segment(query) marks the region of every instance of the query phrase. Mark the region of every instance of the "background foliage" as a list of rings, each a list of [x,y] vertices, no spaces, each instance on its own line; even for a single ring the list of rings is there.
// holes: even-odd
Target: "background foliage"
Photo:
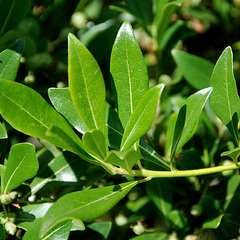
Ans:
[[[0,0],[0,42],[1,60],[10,55],[5,51],[14,50],[14,61],[6,72],[0,65],[1,78],[15,81],[31,87],[43,96],[46,101],[50,102],[47,89],[54,87],[60,88],[68,86],[68,34],[73,33],[86,46],[97,61],[102,71],[106,89],[106,98],[110,105],[114,106],[114,93],[111,89],[110,56],[116,36],[120,27],[126,19],[130,22],[146,63],[150,87],[162,82],[166,85],[161,97],[161,106],[157,110],[157,114],[147,136],[150,144],[165,160],[170,158],[174,127],[177,120],[177,113],[181,108],[187,97],[202,89],[210,86],[210,80],[214,65],[226,47],[231,46],[233,53],[233,65],[228,47],[225,53],[230,62],[227,74],[231,76],[231,66],[233,68],[237,86],[239,90],[240,64],[240,34],[238,30],[240,26],[240,1],[214,0],[209,1],[199,0],[167,1],[147,0],[104,1],[100,0],[40,0],[8,1]],[[240,226],[239,203],[239,189],[240,179],[237,171],[232,171],[197,177],[162,179],[156,179],[137,185],[133,178],[107,174],[102,168],[82,161],[75,155],[69,152],[64,152],[42,139],[40,144],[35,138],[16,131],[6,122],[2,120],[1,128],[0,153],[1,167],[1,174],[5,176],[2,180],[2,189],[7,193],[13,190],[18,192],[12,205],[7,205],[16,216],[15,224],[19,227],[15,236],[5,235],[3,225],[0,225],[0,239],[32,239],[36,234],[35,230],[42,218],[54,220],[62,205],[68,205],[72,195],[77,191],[91,189],[95,191],[107,186],[105,195],[112,191],[111,186],[122,183],[123,188],[130,191],[116,206],[95,221],[91,219],[82,219],[88,223],[66,221],[54,227],[55,234],[43,239],[171,239],[238,239]],[[178,154],[173,163],[174,167],[185,170],[228,164],[230,159],[226,157],[221,157],[222,152],[234,149],[238,141],[238,129],[227,125],[229,116],[218,116],[223,122],[217,119],[207,101],[205,109],[201,114],[199,123],[194,130],[195,135],[188,142],[177,149]],[[32,154],[30,163],[26,162],[19,171],[24,171],[24,178],[19,178],[15,171],[15,179],[10,183],[8,171],[4,173],[4,166],[13,171],[17,167],[11,164],[11,159],[24,157],[18,154],[19,150],[23,154]],[[58,97],[53,88],[49,93],[52,103]],[[150,162],[145,163],[149,169],[162,170]],[[56,206],[45,215],[54,202],[63,196]],[[22,142],[31,142],[37,150],[36,157],[31,144]],[[120,200],[124,193],[117,192],[116,197]],[[15,66],[21,63],[17,74]],[[236,133],[236,138],[232,137],[230,133]],[[235,99],[229,101],[235,103],[238,109]],[[66,99],[69,92],[64,92]],[[239,119],[234,119],[236,126]]]

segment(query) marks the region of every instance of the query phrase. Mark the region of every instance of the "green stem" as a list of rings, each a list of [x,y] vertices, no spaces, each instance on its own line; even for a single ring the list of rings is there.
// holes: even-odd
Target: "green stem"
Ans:
[[[161,178],[165,178],[180,177],[184,177],[197,176],[201,175],[212,174],[230,170],[238,169],[238,167],[234,164],[230,164],[232,165],[220,166],[213,167],[200,169],[189,170],[161,171],[155,171],[144,169],[138,170],[134,170],[132,171],[133,175],[132,176],[138,177],[142,177]]]

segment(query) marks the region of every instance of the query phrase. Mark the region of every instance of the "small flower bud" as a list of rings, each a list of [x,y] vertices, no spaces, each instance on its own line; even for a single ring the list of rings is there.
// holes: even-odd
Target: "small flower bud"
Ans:
[[[5,229],[8,234],[14,235],[16,232],[17,228],[15,224],[9,221],[7,221],[4,226],[5,226]]]
[[[6,205],[11,203],[12,201],[12,200],[9,194],[3,194],[0,196],[0,200],[2,204]]]

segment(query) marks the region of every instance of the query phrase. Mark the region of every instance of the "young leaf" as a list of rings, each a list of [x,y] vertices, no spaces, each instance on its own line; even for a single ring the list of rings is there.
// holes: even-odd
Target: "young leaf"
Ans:
[[[69,88],[74,105],[78,112],[81,118],[89,130],[97,129],[101,131],[105,134],[105,102],[106,94],[104,80],[100,69],[95,59],[84,45],[73,35],[70,33],[68,38],[69,44],[68,48],[69,56]]]
[[[100,233],[104,238],[105,239],[107,239],[109,234],[111,230],[112,224],[111,222],[94,222],[92,223],[87,225],[87,227],[95,231],[96,232]]]
[[[115,98],[118,110],[119,117],[124,128],[126,127],[128,120],[134,111],[138,103],[144,94],[148,89],[148,75],[146,65],[142,53],[133,33],[133,31],[129,22],[125,21],[122,25],[119,31],[114,44],[111,55],[110,67],[110,71],[113,79]]]
[[[21,56],[23,52],[25,44],[25,40],[24,39],[20,39],[17,41],[8,48],[0,53],[0,78],[1,78],[14,81],[16,77],[17,73],[20,63]]]
[[[105,137],[102,132],[96,129],[85,133],[83,136],[82,140],[84,145],[88,147],[87,148],[92,150],[92,152],[96,153],[100,159],[104,160],[107,155],[108,151],[108,147],[106,145],[106,141]]]
[[[240,102],[237,90],[236,82],[233,73],[233,59],[231,47],[227,47],[223,52],[219,58],[214,68],[209,86],[213,87],[213,91],[210,98],[210,102],[213,109],[218,118],[223,122],[223,124],[227,126],[233,137],[238,146],[238,122],[239,118]]]
[[[34,145],[27,143],[18,143],[20,144],[13,145],[11,148],[9,155],[8,161],[7,161],[5,174],[4,174],[2,179],[3,183],[3,187],[2,192],[6,194],[19,186],[25,181],[35,176],[38,170],[38,161],[35,154],[35,149]]]
[[[46,214],[43,219],[43,224],[41,230],[42,236],[44,236],[48,230],[60,222],[67,219],[78,219],[84,222],[90,222],[103,215],[119,202],[135,185],[137,185],[138,181],[134,181],[116,185],[99,188],[87,190],[80,191],[67,194],[57,200],[53,206],[49,210]],[[61,211],[58,210],[61,209]]]
[[[53,125],[60,129],[73,142],[77,143],[78,147],[78,152],[84,159],[89,157],[87,153],[82,149],[81,150],[82,142],[63,117],[58,113],[36,92],[32,89],[19,83],[7,80],[0,79],[0,112],[5,120],[13,127],[17,130],[22,132],[28,135],[34,136],[41,139],[44,139],[57,146],[70,151],[73,151],[71,145],[70,147],[69,142],[64,139],[60,139],[57,137],[52,137],[45,134],[48,129]]]
[[[88,129],[83,121],[79,115],[72,101],[71,96],[69,90],[69,88],[50,88],[48,91],[49,97],[52,103],[56,110],[60,113],[67,119],[69,123],[71,123],[73,127],[81,133],[83,134],[88,131]]]
[[[172,49],[172,54],[175,61],[180,68],[185,78],[191,86],[192,86],[198,90],[209,87],[210,85],[210,80],[211,76],[214,66],[214,64],[209,61],[194,55],[189,54],[185,52],[175,49],[173,51]]]
[[[171,151],[171,160],[173,159],[176,154],[190,138],[191,138],[195,131],[199,120],[200,115],[205,104],[212,91],[211,87],[200,90],[200,91],[197,92],[189,97],[187,99],[185,103],[181,108],[178,114],[178,115],[175,127],[174,134]]]
[[[121,151],[124,151],[131,147],[138,139],[144,135],[151,126],[153,120],[155,116],[156,112],[157,105],[160,97],[160,95],[164,87],[163,83],[158,85],[148,90],[141,99],[138,104],[132,115],[131,115],[129,120],[126,126],[124,134],[122,139],[121,146]]]
[[[221,156],[227,156],[231,158],[232,158],[232,159],[234,162],[236,166],[240,168],[240,164],[238,162],[238,158],[240,155],[240,147],[236,148],[232,150],[225,152],[222,153]]]
[[[125,152],[120,152],[112,150],[113,151],[110,151],[105,160],[106,163],[110,163],[110,164],[118,166],[124,169],[129,173],[131,173],[132,168],[136,162],[142,158],[142,155],[138,152],[133,150],[129,150]]]
[[[170,22],[172,15],[176,10],[178,8],[181,6],[181,3],[174,2],[170,2],[166,4],[160,9],[161,11],[161,13],[158,21],[156,21],[157,33],[157,38],[160,46],[162,38],[165,31]]]

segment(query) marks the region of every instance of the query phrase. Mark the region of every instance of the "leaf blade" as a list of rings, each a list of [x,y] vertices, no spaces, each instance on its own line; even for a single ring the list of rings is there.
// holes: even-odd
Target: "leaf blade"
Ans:
[[[34,177],[38,170],[38,161],[35,154],[35,148],[32,144],[26,143],[20,143],[13,146],[12,147],[10,151],[9,156],[6,167],[6,170],[3,176],[3,188],[2,190],[5,194],[11,191],[22,184],[24,181]]]
[[[73,35],[69,33],[68,42],[69,40],[69,45],[68,49],[69,53],[69,88],[74,105],[78,112],[80,116],[86,125],[89,130],[97,129],[101,131],[105,134],[105,102],[106,94],[104,82],[102,74],[100,69],[95,59],[83,44]]]
[[[233,59],[231,47],[227,47],[223,52],[219,58],[214,68],[210,82],[211,87],[213,87],[213,93],[211,94],[210,101],[212,107],[214,111],[217,116],[227,127],[231,133],[238,146],[238,127],[237,127],[239,116],[239,112],[240,100],[237,92],[237,88],[235,79],[233,73]]]
[[[87,221],[87,222],[92,221],[105,213],[109,210],[119,201],[139,182],[136,181],[116,185],[88,190],[75,192],[65,195],[58,200],[49,210],[43,219],[43,223],[41,231],[43,235],[52,227],[58,223],[66,219],[78,219],[84,222]],[[59,206],[62,210],[60,215],[59,213]]]
[[[164,85],[160,84],[148,90],[141,99],[132,115],[131,115],[126,127],[122,140],[121,145],[121,151],[127,150],[133,144],[141,137],[145,134],[150,127],[155,116],[157,106],[162,90],[163,92]]]
[[[125,21],[122,25],[119,31],[112,49],[110,64],[110,71],[113,79],[115,99],[117,106],[120,120],[124,128],[142,96],[144,95],[148,88],[148,77],[146,65],[139,46],[135,38],[133,31],[129,22]]]

